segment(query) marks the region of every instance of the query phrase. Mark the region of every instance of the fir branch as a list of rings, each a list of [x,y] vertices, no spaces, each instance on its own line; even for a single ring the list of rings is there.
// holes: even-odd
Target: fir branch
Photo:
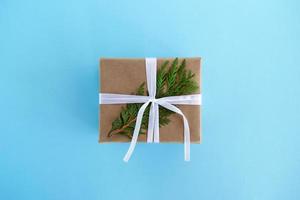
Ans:
[[[169,61],[165,61],[160,67],[157,72],[157,85],[156,83],[157,91],[156,98],[159,98],[167,96],[171,96],[184,95],[191,94],[197,91],[198,87],[198,83],[194,80],[195,74],[192,73],[192,71],[186,69],[186,62],[185,58],[178,67],[178,57],[172,61],[170,68],[168,68]],[[136,121],[136,117],[139,110],[142,104],[127,104],[126,107],[122,107],[119,117],[115,119],[112,123],[112,127],[108,134],[108,137],[118,134],[126,136],[132,138],[133,133]],[[159,109],[159,123],[160,127],[164,126],[170,123],[170,116],[173,112],[164,108],[160,106]],[[141,127],[140,134],[145,134],[148,127],[150,104],[145,110],[142,121]],[[137,89],[136,95],[145,95],[145,81]]]

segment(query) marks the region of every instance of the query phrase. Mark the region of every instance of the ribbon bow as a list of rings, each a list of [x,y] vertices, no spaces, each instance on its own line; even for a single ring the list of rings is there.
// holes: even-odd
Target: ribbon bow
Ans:
[[[151,108],[150,108],[148,125],[147,138],[147,142],[150,143],[154,142],[159,144],[159,105],[164,107],[182,116],[184,125],[184,155],[185,161],[190,161],[190,131],[187,119],[180,109],[172,104],[183,105],[201,105],[201,94],[186,95],[176,96],[171,96],[155,99],[156,91],[156,82],[157,62],[156,58],[145,58],[146,66],[147,85],[149,96],[133,95],[114,94],[108,93],[99,93],[99,104],[118,104],[139,103],[143,103],[139,110],[137,115],[136,122],[130,146],[123,160],[127,163],[133,152],[137,142],[142,120],[143,115],[145,110],[147,106],[151,103]]]

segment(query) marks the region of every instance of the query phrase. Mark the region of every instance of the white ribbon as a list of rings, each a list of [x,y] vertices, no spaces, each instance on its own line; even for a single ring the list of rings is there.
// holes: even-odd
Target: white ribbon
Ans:
[[[190,131],[187,119],[180,109],[172,104],[185,105],[201,105],[201,94],[186,95],[176,96],[171,96],[155,99],[156,91],[156,80],[157,62],[156,58],[146,58],[146,67],[147,85],[149,96],[131,95],[118,94],[104,93],[99,93],[99,104],[118,104],[139,103],[143,103],[137,114],[136,122],[130,146],[123,160],[126,162],[129,160],[133,152],[137,142],[142,120],[143,115],[145,110],[147,106],[151,103],[151,108],[150,108],[148,125],[147,140],[148,143],[153,143],[151,142],[159,143],[159,105],[178,114],[182,116],[184,125],[184,155],[185,161],[190,161]]]

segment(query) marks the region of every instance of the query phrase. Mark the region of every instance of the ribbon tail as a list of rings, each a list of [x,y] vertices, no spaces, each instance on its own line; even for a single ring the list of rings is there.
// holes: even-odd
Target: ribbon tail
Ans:
[[[184,153],[185,151],[184,157],[185,161],[190,161],[190,131],[188,121],[185,116],[180,109],[173,105],[165,101],[158,101],[157,103],[162,106],[172,111],[181,115],[183,119],[184,125]]]
[[[185,158],[185,161],[190,161],[190,131],[188,122],[184,114],[182,114],[183,119],[184,123],[184,146],[185,156],[184,154]]]
[[[154,131],[153,129],[154,135],[154,143],[159,143],[160,139],[159,138],[159,106],[156,102],[154,105],[154,110],[155,116],[154,121],[155,119],[154,124]]]
[[[130,146],[123,160],[125,161],[123,162],[128,162],[133,152],[137,142],[138,137],[140,130],[142,120],[144,112],[146,108],[150,102],[151,101],[148,101],[142,105],[138,112],[138,113],[134,130],[133,135]]]

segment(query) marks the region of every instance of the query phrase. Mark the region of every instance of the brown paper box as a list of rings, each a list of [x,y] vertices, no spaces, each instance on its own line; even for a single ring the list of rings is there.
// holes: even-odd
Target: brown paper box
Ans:
[[[100,92],[105,93],[128,94],[135,92],[138,87],[142,82],[146,82],[146,74],[145,59],[143,58],[134,59],[120,58],[102,58],[100,61]],[[128,142],[132,141],[128,137],[121,135],[114,135],[111,137],[107,137],[107,134],[111,128],[112,123],[119,115],[121,111],[121,107],[126,105],[124,104],[100,104],[99,121],[99,143],[110,142]],[[183,143],[183,121],[181,116],[177,114],[172,114],[170,118],[171,122],[167,125],[160,128],[160,142],[165,143],[175,142],[176,143]],[[191,139],[191,143],[200,143],[201,139],[200,110],[200,106],[196,105],[176,105],[184,114],[187,117],[190,129]],[[200,71],[200,58],[186,58],[186,68],[192,70],[195,74],[195,78],[199,85],[201,86]],[[159,68],[166,59],[171,61],[175,58],[157,58],[157,67]],[[140,134],[138,140],[141,142],[146,142],[146,134]],[[195,93],[200,93],[201,89],[199,86],[199,91]],[[181,62],[183,58],[179,58],[179,62]]]

